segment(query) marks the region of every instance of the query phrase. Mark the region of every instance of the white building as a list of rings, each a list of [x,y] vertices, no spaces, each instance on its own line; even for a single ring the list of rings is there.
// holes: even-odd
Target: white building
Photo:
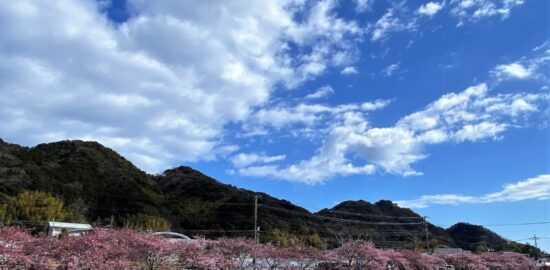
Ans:
[[[46,222],[46,231],[48,236],[52,237],[56,237],[60,235],[64,230],[67,231],[68,235],[73,236],[79,236],[87,233],[88,232],[92,231],[92,226],[89,224],[74,223],[56,222]]]

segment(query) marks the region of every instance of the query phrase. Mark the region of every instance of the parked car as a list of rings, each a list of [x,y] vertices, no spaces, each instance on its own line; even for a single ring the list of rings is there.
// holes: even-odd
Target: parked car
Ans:
[[[157,235],[162,237],[167,240],[166,241],[171,243],[186,242],[192,241],[193,240],[189,237],[185,235],[179,233],[171,232],[155,232],[154,235]]]

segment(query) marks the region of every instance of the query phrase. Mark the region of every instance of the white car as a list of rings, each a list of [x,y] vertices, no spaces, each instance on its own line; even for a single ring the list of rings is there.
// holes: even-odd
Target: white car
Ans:
[[[171,232],[155,232],[154,235],[160,236],[164,238],[167,242],[172,243],[186,242],[193,241],[191,238],[185,235],[179,233]]]

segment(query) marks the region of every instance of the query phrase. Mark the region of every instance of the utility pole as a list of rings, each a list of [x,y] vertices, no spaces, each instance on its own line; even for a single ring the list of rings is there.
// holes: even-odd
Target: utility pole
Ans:
[[[426,245],[427,251],[428,253],[430,249],[429,242],[429,238],[428,231],[427,220],[428,216],[423,216],[424,223],[425,227],[425,233]]]
[[[115,216],[114,218],[115,209],[113,207],[112,210],[110,220],[110,225],[109,225],[111,229],[114,227],[114,220]]]
[[[254,239],[257,243],[258,241],[258,225],[257,221],[258,213],[258,196],[256,193],[254,196]]]
[[[540,238],[536,236],[536,235],[535,233],[533,238],[535,247],[538,248],[537,239],[538,239]]]
[[[259,229],[257,220],[258,216],[258,197],[259,197],[256,193],[254,196],[254,240],[257,244],[259,241],[259,232],[258,234]],[[256,259],[257,258],[253,257],[253,269],[256,270]]]

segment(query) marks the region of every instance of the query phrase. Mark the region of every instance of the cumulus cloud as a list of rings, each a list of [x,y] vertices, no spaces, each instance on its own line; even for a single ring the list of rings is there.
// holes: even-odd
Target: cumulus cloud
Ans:
[[[365,102],[361,104],[361,109],[365,111],[373,111],[381,109],[387,106],[391,103],[391,100],[383,100],[379,99],[372,102]]]
[[[498,65],[491,71],[491,75],[498,80],[515,79],[521,80],[532,79],[548,80],[546,71],[549,67],[550,59],[550,43],[546,42],[532,49],[532,54],[528,57],[524,57],[517,61],[511,63]]]
[[[546,200],[550,199],[550,175],[546,174],[547,175],[541,175],[514,183],[505,185],[501,191],[477,196],[472,196],[456,194],[425,195],[413,200],[406,200],[396,201],[397,204],[403,207],[414,208],[425,208],[434,205],[449,205],[472,204],[479,204],[499,202],[509,202],[527,200]]]
[[[241,168],[240,174],[251,176],[264,176],[312,184],[320,183],[335,176],[343,176],[357,174],[370,174],[380,171],[405,176],[411,176],[423,174],[412,168],[412,164],[428,157],[425,151],[427,146],[444,143],[474,142],[498,139],[504,131],[514,127],[521,127],[520,123],[527,120],[533,113],[542,110],[541,106],[547,106],[549,97],[545,94],[534,94],[522,93],[489,95],[486,83],[469,87],[462,92],[445,94],[421,110],[403,117],[392,126],[386,127],[375,127],[370,125],[367,114],[354,110],[340,110],[326,128],[326,135],[321,146],[311,158],[290,165],[274,164],[267,167],[254,166]]]
[[[314,92],[305,96],[305,99],[317,99],[324,98],[333,94],[334,92],[333,88],[329,85],[327,85],[320,88]]]
[[[507,76],[520,79],[524,79],[528,78],[532,75],[532,71],[525,67],[520,63],[516,62],[513,63],[504,65],[498,65],[495,69],[496,72],[498,76]]]
[[[358,13],[362,13],[366,11],[370,11],[374,2],[374,0],[354,0],[356,5],[355,10]]]
[[[3,97],[0,101],[0,134],[7,140],[28,145],[62,139],[85,139],[96,140],[118,151],[149,172],[157,172],[177,162],[212,159],[236,149],[223,140],[226,124],[246,120],[251,111],[269,101],[277,84],[291,89],[321,74],[331,67],[343,68],[353,62],[357,55],[355,45],[363,30],[355,22],[339,18],[334,11],[336,1],[327,0],[306,6],[303,1],[195,1],[192,5],[173,0],[161,1],[129,0],[133,16],[116,26],[99,11],[105,6],[94,1],[74,1],[64,0],[52,2],[28,0],[0,6],[0,48],[0,87]],[[295,52],[289,46],[300,49]]]
[[[398,32],[406,30],[412,30],[416,29],[416,24],[414,20],[412,21],[406,22],[399,18],[396,14],[395,9],[388,9],[388,11],[378,20],[371,26],[372,30],[371,31],[371,40],[376,41],[385,39],[390,33]]]
[[[461,26],[466,22],[477,22],[488,17],[499,16],[503,19],[505,19],[509,16],[512,9],[523,4],[525,0],[452,0],[451,3],[452,7],[451,14],[458,18],[459,22],[457,26]]]
[[[358,72],[355,67],[351,66],[348,66],[344,68],[341,72],[341,74],[345,75],[349,75],[358,74]]]
[[[443,3],[435,2],[429,2],[425,4],[420,6],[417,11],[419,14],[429,16],[431,17],[432,16],[439,12],[443,7],[444,4]]]
[[[333,106],[321,104],[313,104],[299,103],[294,105],[282,104],[269,106],[253,112],[247,121],[242,126],[246,133],[260,135],[272,134],[278,130],[290,131],[295,135],[299,135],[307,137],[312,136],[325,136],[326,127],[322,126],[340,119],[345,113],[351,112],[366,113],[381,109],[390,104],[391,100],[376,100],[371,102],[355,103],[336,105]],[[260,130],[267,130],[268,128],[272,132],[254,132]]]
[[[459,142],[467,141],[471,141],[476,142],[474,141],[490,138],[496,139],[498,134],[507,129],[507,124],[502,123],[484,122],[474,124],[469,124],[464,126],[454,134],[454,138]]]

